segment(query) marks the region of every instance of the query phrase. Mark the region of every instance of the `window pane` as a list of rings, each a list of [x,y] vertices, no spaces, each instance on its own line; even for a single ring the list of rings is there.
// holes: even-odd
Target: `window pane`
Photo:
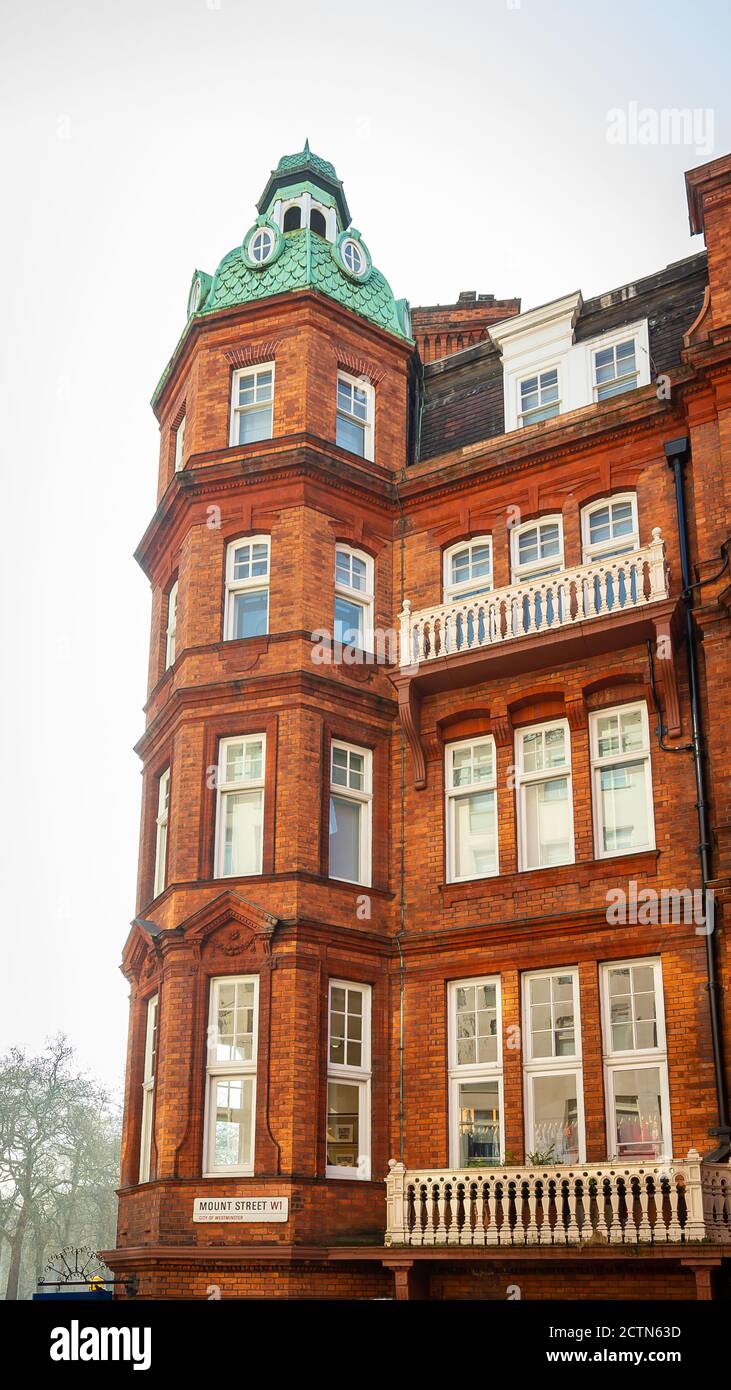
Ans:
[[[630,1158],[654,1158],[662,1156],[663,1148],[660,1068],[653,1067],[616,1071],[613,1076],[615,1124],[618,1156]]]
[[[363,609],[361,605],[336,595],[334,609],[334,640],[344,646],[362,647],[364,635],[363,628]]]
[[[251,1149],[253,1078],[220,1078],[214,1084],[215,1099],[214,1126],[214,1167],[241,1167],[249,1162]]]
[[[358,1167],[360,1134],[359,1133],[359,1114],[360,1088],[357,1084],[328,1081],[327,1152],[327,1166],[352,1168]]]
[[[479,876],[495,873],[497,869],[497,847],[495,791],[487,791],[457,798],[454,804],[455,870],[456,877]]]
[[[261,406],[257,405],[253,408],[240,412],[238,419],[238,443],[243,444],[271,438],[272,434],[272,405]]]
[[[329,876],[351,882],[359,882],[361,874],[360,857],[360,821],[362,806],[357,802],[333,795],[330,800],[329,859]]]
[[[225,876],[255,874],[261,873],[262,855],[263,800],[263,791],[258,790],[245,792],[228,792],[223,795],[224,835],[224,855],[223,872]]]
[[[577,1079],[575,1075],[557,1076],[533,1078],[533,1150],[545,1155],[545,1161],[574,1162],[578,1160],[579,1150]]]
[[[600,770],[600,806],[603,846],[605,851],[625,850],[647,844],[649,836],[644,762],[637,762],[618,767],[604,768]]]
[[[268,590],[238,593],[234,595],[234,625],[233,638],[240,639],[266,634],[268,630]]]
[[[531,868],[564,863],[569,860],[571,840],[570,807],[567,778],[560,778],[545,782],[530,784],[524,787],[526,811],[526,867]]]
[[[363,456],[365,452],[365,427],[354,420],[338,413],[336,427],[336,441],[337,445],[356,454]]]
[[[499,1162],[501,1149],[500,1131],[499,1088],[496,1080],[460,1084],[458,1097],[459,1165],[479,1166],[480,1162]]]

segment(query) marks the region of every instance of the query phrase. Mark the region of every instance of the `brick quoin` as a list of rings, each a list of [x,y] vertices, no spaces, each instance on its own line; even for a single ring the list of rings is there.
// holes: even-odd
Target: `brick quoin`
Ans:
[[[652,377],[644,387],[506,434],[500,358],[489,328],[520,313],[520,300],[464,293],[454,305],[419,308],[398,332],[387,282],[377,279],[377,308],[340,279],[225,295],[228,257],[207,292],[218,307],[194,313],[153,398],[161,435],[156,512],[136,552],[152,588],[152,613],[145,727],[137,747],[143,771],[137,915],[123,955],[130,1009],[117,1248],[105,1255],[117,1275],[137,1274],[142,1296],[159,1299],[250,1298],[505,1300],[517,1286],[523,1299],[682,1299],[712,1296],[726,1275],[731,1243],[682,1243],[435,1247],[386,1246],[385,1181],[392,1159],[412,1170],[441,1170],[450,1163],[448,997],[450,981],[496,975],[502,994],[504,1162],[519,1171],[528,1161],[522,1006],[527,971],[573,969],[581,1018],[585,1148],[586,1172],[619,1167],[608,1131],[600,985],[602,964],[645,957],[661,960],[673,1164],[713,1150],[718,1123],[704,937],[683,921],[618,924],[607,919],[608,892],[635,882],[639,891],[700,887],[693,759],[660,749],[648,654],[653,644],[657,694],[672,749],[688,745],[691,712],[676,504],[664,444],[688,437],[685,487],[698,655],[722,1035],[731,1038],[727,931],[731,894],[731,767],[727,713],[731,676],[731,574],[721,558],[731,530],[731,156],[687,174],[692,232],[704,234],[707,251],[581,308],[576,342],[648,318]],[[444,549],[479,534],[492,536],[494,588],[510,584],[510,517],[562,516],[566,570],[582,565],[581,508],[614,492],[635,492],[641,547],[660,529],[668,568],[669,598],[623,627],[614,613],[585,624],[580,638],[551,632],[504,643],[498,660],[449,657],[405,675],[397,661],[315,659],[314,633],[332,628],[335,547],[352,545],[373,560],[375,627],[397,634],[404,597],[415,611],[441,603]],[[209,980],[227,974],[259,977],[259,1027],[253,1176],[203,1177]],[[589,737],[590,714],[630,701],[646,705],[649,720],[656,848],[595,857]],[[326,1176],[328,985],[333,978],[371,987],[371,1180]],[[576,862],[521,873],[513,769],[515,730],[557,718],[569,719]],[[445,744],[481,734],[495,737],[500,873],[493,877],[450,883],[445,860]],[[215,788],[210,779],[221,737],[267,733],[262,873],[240,878],[214,878]],[[328,874],[329,745],[333,736],[372,750],[372,886],[338,882]],[[270,605],[266,634],[227,642],[223,630],[226,548],[230,540],[262,533],[271,539]],[[229,445],[233,372],[264,361],[276,364],[271,439]],[[375,395],[373,460],[336,445],[337,372],[363,380]],[[287,1222],[193,1224],[195,1197],[287,1197]],[[160,998],[148,1181],[139,1181],[148,1000]],[[342,218],[342,188],[330,166],[304,152],[290,179]],[[159,777],[171,772],[165,888],[154,896]],[[177,582],[175,661],[165,669],[170,589]],[[185,418],[184,466],[175,472],[175,430]],[[287,256],[298,238],[318,239],[305,228],[282,237]]]

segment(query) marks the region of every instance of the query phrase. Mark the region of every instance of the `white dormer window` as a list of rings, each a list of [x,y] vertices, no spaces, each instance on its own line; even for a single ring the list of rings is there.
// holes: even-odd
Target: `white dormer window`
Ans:
[[[492,586],[492,540],[490,536],[479,536],[467,542],[461,542],[448,548],[444,554],[444,602],[454,601],[479,595],[490,590]]]
[[[338,373],[336,408],[337,412],[336,425],[336,441],[337,445],[369,460],[373,460],[373,434],[374,394],[373,387],[363,378],[355,378],[343,373]]]
[[[519,424],[524,426],[557,416],[560,408],[558,373],[558,368],[554,367],[521,380],[519,390]]]
[[[511,535],[512,581],[516,582],[541,578],[561,571],[564,567],[562,516],[554,515],[541,520],[525,523],[513,529]]]
[[[259,264],[266,262],[271,255],[274,247],[274,235],[268,228],[259,228],[250,239],[249,246],[249,254],[252,260]]]
[[[584,564],[599,559],[607,559],[639,549],[639,538],[636,494],[628,493],[598,500],[582,510],[582,539]]]
[[[638,383],[637,357],[635,338],[631,337],[607,347],[593,350],[595,400],[601,401],[635,388]]]

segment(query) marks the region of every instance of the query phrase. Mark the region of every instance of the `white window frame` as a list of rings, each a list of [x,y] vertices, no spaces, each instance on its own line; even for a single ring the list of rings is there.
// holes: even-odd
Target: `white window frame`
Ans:
[[[561,572],[565,569],[564,554],[564,538],[563,517],[560,512],[533,518],[513,527],[510,534],[511,556],[511,583],[518,584],[534,579],[550,576]],[[541,559],[540,554],[536,561],[520,563],[519,558],[519,542],[521,536],[533,530],[538,531],[538,544],[540,549],[542,528],[549,525],[558,525],[559,543],[559,555],[553,559]]]
[[[371,462],[374,458],[375,410],[375,389],[372,383],[363,377],[357,377],[338,369],[336,385],[336,415],[352,421],[363,428],[364,438],[364,449],[362,455],[355,454]],[[342,411],[338,403],[339,397],[338,384],[341,380],[352,387],[363,391],[366,397],[366,419],[362,420],[348,412]],[[343,444],[336,447],[347,448]]]
[[[265,363],[258,363],[235,370],[232,375],[230,436],[229,441],[230,447],[247,447],[238,441],[238,423],[240,415],[254,409],[258,409],[265,404],[269,404],[271,408],[272,422],[270,433],[258,441],[250,441],[262,443],[273,437],[274,405],[276,385],[275,362],[270,361]],[[242,406],[238,404],[240,382],[247,377],[253,377],[255,382],[255,394],[258,375],[270,371],[272,375],[271,392],[271,397],[268,402],[255,400],[247,406]]]
[[[462,598],[472,597],[491,590],[493,586],[493,544],[491,535],[478,535],[449,546],[443,553],[443,599],[445,603],[456,602]],[[472,578],[472,562],[473,550],[478,547],[487,547],[489,551],[489,576],[484,580]],[[453,558],[462,551],[469,551],[469,576],[465,581],[454,582],[451,577]]]
[[[362,646],[354,649],[369,653],[374,653],[374,562],[372,557],[365,552],[343,543],[336,543],[335,552],[334,581],[333,619],[335,600],[339,597],[359,607],[362,611]],[[364,563],[366,570],[365,580],[366,588],[362,590],[354,588],[344,583],[338,576],[338,554],[345,554]],[[343,644],[346,649],[349,644]]]
[[[516,418],[518,427],[526,427],[534,423],[540,423],[554,418],[561,414],[562,400],[561,362],[556,361],[551,363],[545,363],[540,366],[521,374],[516,380]],[[535,377],[538,382],[539,399],[542,393],[541,378],[552,371],[556,371],[558,395],[556,401],[542,403],[526,411],[522,410],[522,386]],[[538,413],[549,404],[556,407],[552,415],[545,417],[541,420]]]
[[[485,734],[477,737],[449,742],[445,746],[445,815],[447,850],[447,882],[469,881],[499,876],[499,841],[497,775],[497,751],[493,734]],[[496,869],[490,874],[456,875],[456,801],[466,796],[492,790],[494,797],[495,813]],[[492,776],[486,780],[454,785],[453,753],[459,749],[470,748],[483,743],[491,744],[492,753]]]
[[[328,1037],[327,1092],[329,1097],[329,1082],[353,1084],[358,1087],[359,1113],[359,1159],[357,1167],[348,1167],[326,1164],[326,1177],[350,1180],[371,1180],[371,1081],[372,1077],[371,1022],[372,994],[371,985],[331,978],[328,989]],[[334,988],[341,988],[351,992],[358,991],[362,997],[362,1041],[361,1066],[355,1066],[331,1061],[330,1054],[332,1023],[332,993]],[[329,1100],[326,1096],[326,1125],[329,1112]]]
[[[264,821],[266,806],[266,734],[262,732],[229,736],[220,740],[216,784],[217,788],[216,803],[215,852],[214,878],[257,876],[263,872],[264,832]],[[225,856],[225,800],[228,795],[243,791],[261,790],[261,809],[262,831],[261,857],[258,869],[248,875],[233,874],[229,875],[224,873]],[[261,743],[261,776],[257,778],[243,778],[226,781],[226,752],[229,745],[237,743]],[[244,748],[244,762],[246,757],[246,752]]]
[[[240,641],[251,640],[247,638],[236,638],[234,634],[235,612],[235,596],[240,593],[249,592],[266,592],[267,615],[266,628],[267,634],[269,629],[269,603],[271,568],[271,537],[267,534],[258,534],[239,538],[228,543],[226,550],[225,575],[224,640],[228,641],[235,640]],[[247,579],[234,579],[235,551],[244,544],[252,547],[256,544],[265,544],[267,549],[267,571],[265,576],[251,576]]]
[[[186,418],[184,414],[175,429],[174,470],[176,472],[180,471],[184,465],[185,429]]]
[[[251,1174],[254,1170],[256,1139],[257,1068],[259,1018],[259,975],[214,976],[210,980],[206,1060],[206,1096],[203,1145],[204,1163],[203,1177],[233,1176]],[[250,1154],[245,1164],[215,1166],[215,1123],[213,1119],[215,1108],[215,1094],[217,1082],[221,1077],[235,1080],[251,1078],[252,1085]],[[254,984],[252,1059],[244,1061],[221,1062],[215,1058],[215,1050],[218,1009],[218,997],[221,985]]]
[[[653,850],[656,846],[651,750],[647,704],[643,701],[635,701],[598,709],[590,713],[589,724],[593,814],[594,850],[596,859],[606,859]],[[602,801],[601,796],[601,772],[611,767],[644,761],[645,769],[645,792],[649,838],[645,844],[608,850],[603,849]],[[624,753],[620,751],[600,756],[598,750],[598,725],[602,718],[634,712],[640,710],[644,740],[642,748]]]
[[[157,898],[165,889],[167,880],[167,858],[171,769],[169,765],[158,778],[158,801],[156,821],[156,838],[155,859],[153,883],[153,897]]]
[[[159,996],[156,992],[147,1002],[142,1091],[142,1103],[140,1140],[139,1183],[147,1183],[150,1179],[154,1116],[155,1080],[157,1057],[159,1007]]]
[[[448,982],[448,1061],[449,1083],[449,1128],[450,1162],[452,1167],[459,1168],[459,1087],[461,1082],[497,1081],[500,1122],[500,1164],[505,1162],[505,1127],[503,1069],[501,980],[499,975],[490,975],[465,978]],[[457,990],[464,987],[496,985],[496,1061],[489,1063],[458,1064],[457,1059]],[[494,1162],[485,1165],[492,1167]]]
[[[639,534],[637,500],[637,492],[624,492],[610,495],[596,500],[581,508],[582,551],[584,565],[605,558],[610,558],[635,551],[639,549]],[[616,504],[631,503],[633,528],[632,533],[625,537],[611,537],[605,541],[591,543],[590,535],[590,525],[592,515],[602,509],[609,508],[610,530],[612,525],[612,509]]]
[[[559,864],[527,866],[526,838],[526,799],[523,788],[534,783],[566,778],[568,785],[570,840],[570,857],[561,863],[571,864],[575,862],[575,837],[573,803],[571,734],[568,719],[561,718],[519,727],[515,732],[515,754],[519,872],[532,872],[559,867]],[[565,763],[557,768],[543,768],[534,772],[525,772],[523,768],[523,736],[541,731],[544,735],[559,726],[565,730],[565,745],[567,756]]]
[[[178,580],[176,579],[168,591],[167,606],[165,670],[169,669],[175,662],[176,656],[177,609],[178,601]]]
[[[603,1054],[605,1081],[605,1111],[608,1157],[612,1159],[620,1159],[617,1149],[615,1107],[615,1074],[622,1071],[658,1068],[660,1077],[661,1118],[663,1133],[663,1153],[656,1158],[663,1159],[673,1158],[672,1139],[662,965],[660,956],[608,961],[601,966],[601,1001]],[[634,967],[653,967],[656,1023],[658,1042],[656,1048],[614,1049],[612,1041],[609,981],[612,970]],[[632,1155],[621,1155],[621,1161],[632,1162]],[[653,1161],[643,1157],[637,1160],[643,1162]]]
[[[330,812],[330,803],[333,796],[355,802],[361,807],[359,819],[361,877],[357,879],[341,879],[330,870],[330,836],[328,836],[328,876],[340,882],[356,883],[367,887],[372,885],[372,842],[373,760],[372,750],[366,747],[346,742],[339,739],[332,739],[330,744],[329,765],[328,825]],[[333,752],[335,748],[348,754],[354,753],[363,757],[363,789],[357,789],[335,783],[333,779]]]
[[[586,1159],[585,1120],[583,1090],[583,1069],[578,967],[568,966],[528,972],[522,976],[523,1030],[524,1045],[523,1056],[526,1154],[536,1151],[535,1134],[534,1094],[533,1080],[561,1076],[575,1077],[577,1101],[577,1122],[579,1153],[577,1162],[584,1163]],[[573,1054],[534,1057],[532,1052],[531,1003],[531,982],[541,979],[549,979],[568,974],[572,977],[575,1049]]]
[[[639,359],[641,346],[635,333],[623,331],[608,338],[592,343],[590,359],[593,400],[598,403],[603,403],[608,400],[613,400],[640,385],[640,363]],[[633,343],[635,368],[634,372],[625,372],[620,375],[616,375],[607,382],[599,383],[597,379],[597,357],[599,353],[609,351],[613,352],[613,363],[616,374],[617,366],[617,349],[629,341]],[[628,383],[621,390],[609,389],[607,395],[601,396],[602,390],[618,386],[622,382]]]

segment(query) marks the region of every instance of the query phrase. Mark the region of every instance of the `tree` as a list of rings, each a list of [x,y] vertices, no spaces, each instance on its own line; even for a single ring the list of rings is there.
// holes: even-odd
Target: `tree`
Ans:
[[[32,1283],[38,1280],[46,1253],[70,1244],[91,1244],[94,1248],[113,1243],[116,1214],[115,1186],[118,1180],[119,1113],[108,1092],[76,1067],[73,1048],[61,1034],[34,1058],[15,1048],[0,1060],[0,1240],[7,1246],[9,1254],[5,1299],[18,1299],[24,1259],[32,1258]]]

